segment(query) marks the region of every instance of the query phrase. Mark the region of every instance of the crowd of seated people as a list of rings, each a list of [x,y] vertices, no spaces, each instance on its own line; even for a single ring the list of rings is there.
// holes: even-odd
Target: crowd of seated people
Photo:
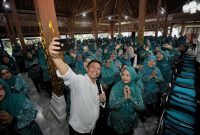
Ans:
[[[167,93],[171,81],[172,71],[172,66],[175,60],[176,62],[186,50],[190,44],[186,42],[186,38],[182,36],[178,38],[169,36],[165,37],[161,36],[157,38],[152,36],[145,36],[143,45],[138,43],[137,37],[128,37],[114,38],[113,40],[106,38],[98,39],[98,43],[91,39],[81,41],[80,39],[76,43],[76,47],[68,52],[64,52],[64,60],[76,74],[86,74],[87,63],[92,60],[99,60],[102,64],[101,75],[99,79],[107,98],[106,108],[108,108],[105,115],[103,113],[103,124],[110,128],[113,134],[125,135],[130,135],[134,132],[133,129],[137,124],[138,119],[141,118],[144,122],[146,117],[154,115],[159,117],[161,115],[160,106],[161,98],[163,94]],[[9,91],[13,94],[18,94],[22,95],[23,102],[29,102],[27,93],[30,89],[27,84],[26,80],[23,80],[19,75],[20,72],[28,71],[28,75],[32,80],[38,92],[39,93],[45,89],[50,98],[52,94],[51,78],[48,69],[47,60],[43,52],[45,52],[40,43],[38,43],[37,47],[27,48],[27,54],[23,58],[24,62],[20,61],[18,57],[23,55],[21,52],[17,54],[17,50],[20,50],[19,46],[13,46],[18,49],[14,49],[13,56],[11,56],[5,52],[1,53],[0,74],[2,80],[4,80],[0,85],[5,89],[5,83],[9,86],[8,90],[4,90],[6,94],[5,98],[7,98],[7,91]],[[19,122],[18,117],[20,110],[25,106],[21,103],[18,112],[12,114],[12,110],[6,110],[1,106],[5,105],[4,99],[0,99],[0,111],[5,111],[12,115],[13,119],[13,123],[16,118]],[[68,94],[65,95],[68,109],[71,103],[68,100],[70,92],[64,92]],[[96,134],[100,134],[105,131],[100,129]],[[34,117],[30,120],[34,120],[36,112],[34,112]],[[23,68],[21,63],[25,63]],[[65,90],[71,91],[67,87]],[[103,126],[97,123],[97,126]],[[29,124],[34,123],[36,122],[29,122]],[[4,122],[3,124],[2,129],[4,126]]]

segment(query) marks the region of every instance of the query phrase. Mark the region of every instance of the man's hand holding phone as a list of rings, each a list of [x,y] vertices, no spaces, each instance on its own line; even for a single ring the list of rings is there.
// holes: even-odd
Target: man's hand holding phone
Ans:
[[[75,45],[75,42],[73,40],[69,39],[56,39],[56,41],[57,41],[61,44],[57,45],[61,48],[57,51],[65,52],[63,51],[68,51],[68,52],[73,49],[74,49]]]
[[[50,45],[49,46],[49,52],[53,59],[58,58],[60,58],[60,53],[64,51],[71,51],[69,50],[74,49],[75,43],[74,41],[71,41],[67,39],[60,39],[57,37],[53,38],[53,39]]]
[[[53,38],[51,43],[50,44],[48,49],[49,51],[50,56],[54,59],[60,58],[60,50],[59,52],[60,48],[60,45],[59,47],[60,43],[59,41],[58,43],[59,38],[58,37],[54,37],[56,38]]]

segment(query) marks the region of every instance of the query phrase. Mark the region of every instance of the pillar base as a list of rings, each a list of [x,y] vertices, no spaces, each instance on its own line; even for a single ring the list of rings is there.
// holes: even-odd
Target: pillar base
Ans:
[[[53,93],[52,92],[52,97],[51,102],[50,109],[54,115],[60,122],[66,119],[66,105],[64,97],[64,95],[63,95],[59,97]]]

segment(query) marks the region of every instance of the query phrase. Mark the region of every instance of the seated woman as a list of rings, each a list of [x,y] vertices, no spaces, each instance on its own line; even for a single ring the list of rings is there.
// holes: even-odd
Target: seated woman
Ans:
[[[155,107],[155,104],[157,101],[158,83],[163,81],[163,78],[159,68],[156,65],[156,60],[155,56],[151,54],[152,55],[147,56],[143,63],[143,67],[138,73],[138,75],[142,80],[144,87],[143,97],[144,101],[145,104],[149,113],[153,113],[152,112]]]
[[[18,93],[22,94],[27,97],[28,97],[28,92],[29,88],[28,83],[19,76],[18,75],[14,75],[12,74],[10,69],[6,66],[2,65],[0,67],[0,75],[1,79],[3,79],[10,87],[12,93]]]
[[[34,120],[37,114],[37,111],[31,102],[24,96],[20,94],[12,94],[9,87],[6,83],[6,82],[0,79],[0,122],[1,122],[0,126],[1,132],[0,134],[5,134],[4,130],[5,131],[9,131],[13,133],[10,134],[29,135],[42,135],[42,133],[39,126],[38,125]]]
[[[143,102],[140,88],[134,83],[137,79],[137,74],[133,67],[126,67],[128,68],[122,70],[121,75],[121,80],[116,84],[113,87],[110,94],[109,104],[110,112],[108,119],[108,124],[116,133],[113,134],[118,135],[116,134],[122,135],[132,135],[134,131],[133,130],[134,125],[137,121],[138,114],[137,111],[141,111],[145,108]]]

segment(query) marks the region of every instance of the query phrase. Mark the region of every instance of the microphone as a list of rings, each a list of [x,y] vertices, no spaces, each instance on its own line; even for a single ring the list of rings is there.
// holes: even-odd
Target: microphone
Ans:
[[[97,78],[96,82],[98,90],[98,93],[101,94],[102,94],[102,90],[103,90],[100,83],[100,78]],[[103,109],[105,106],[105,102],[102,102],[102,105],[104,106]]]
[[[97,78],[96,82],[99,94],[102,94],[101,86],[100,81],[100,80],[101,79]]]

